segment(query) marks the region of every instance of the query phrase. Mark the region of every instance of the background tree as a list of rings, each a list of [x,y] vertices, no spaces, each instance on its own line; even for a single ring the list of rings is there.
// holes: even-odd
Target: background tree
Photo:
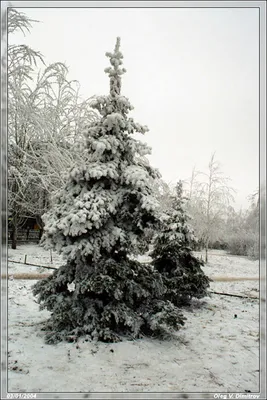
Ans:
[[[160,178],[155,181],[154,186],[155,195],[159,203],[161,211],[163,213],[172,208],[173,194],[173,192],[170,186],[171,185],[167,183],[161,178]]]
[[[93,120],[97,119],[97,115],[92,111],[89,100],[83,102],[79,98],[79,84],[75,81],[67,81],[67,75],[68,71],[64,64],[57,63],[49,66],[40,77],[40,80],[48,83],[47,87],[47,91],[42,108],[40,109],[42,126],[39,126],[38,137],[34,137],[30,142],[27,149],[27,158],[28,162],[24,163],[22,171],[28,190],[23,191],[20,201],[30,214],[36,217],[41,227],[42,225],[41,216],[47,211],[50,201],[51,195],[61,187],[65,182],[65,173],[77,162],[82,162],[82,153],[81,149],[85,141],[83,134],[89,122]],[[38,87],[44,87],[42,83]]]
[[[209,286],[209,279],[205,275],[201,268],[204,263],[192,255],[192,246],[196,240],[192,229],[188,224],[188,216],[185,210],[185,199],[183,195],[183,188],[182,181],[179,181],[176,187],[176,192],[173,197],[172,210],[169,210],[163,222],[162,228],[160,232],[156,237],[154,244],[154,249],[152,253],[154,267],[162,274],[163,281],[167,288],[165,298],[178,306],[189,304],[192,297],[199,298],[207,296],[207,289]]]
[[[192,171],[191,176],[188,182],[186,182],[188,185],[187,195],[187,199],[190,201],[194,201],[195,194],[199,192],[199,187],[200,183],[198,182],[197,178],[200,174],[200,172],[196,170],[196,166],[194,166]]]
[[[230,178],[224,176],[220,168],[219,162],[215,160],[215,154],[213,154],[210,160],[207,173],[198,172],[198,180],[194,179],[194,184],[191,188],[191,197],[188,203],[188,210],[194,221],[194,229],[197,237],[203,242],[205,250],[205,261],[208,262],[208,251],[211,240],[219,239],[222,234],[222,230],[229,205],[235,200],[233,196],[234,190],[229,185]],[[206,181],[200,181],[199,177],[204,178]]]
[[[27,83],[30,79],[30,75],[33,71],[34,65],[36,65],[38,60],[43,63],[43,59],[40,53],[33,50],[27,46],[9,45],[8,48],[8,135],[9,139],[8,154],[8,169],[9,173],[8,178],[8,197],[9,208],[12,213],[12,248],[16,248],[16,239],[18,226],[22,220],[23,207],[19,198],[24,189],[23,178],[21,171],[22,167],[25,162],[25,151],[31,134],[33,130],[31,121],[29,121],[29,116],[32,110],[33,120],[39,115],[28,107],[28,87]],[[24,14],[18,13],[15,9],[11,8],[8,13],[8,33],[10,34],[19,29],[24,33],[30,29],[32,20],[28,19]]]
[[[41,225],[41,216],[47,209],[49,202],[50,194],[63,183],[62,176],[80,155],[78,143],[82,141],[82,133],[90,119],[96,118],[96,114],[91,109],[89,100],[81,101],[79,95],[79,87],[77,81],[68,81],[67,76],[68,71],[65,65],[61,63],[55,63],[46,67],[36,75],[36,70],[40,64],[45,65],[43,57],[39,52],[32,49],[25,45],[8,45],[8,131],[9,135],[8,160],[9,173],[8,177],[9,195],[9,208],[12,213],[12,223],[13,227],[12,248],[16,248],[16,242],[17,230],[24,215],[36,217]],[[19,29],[24,33],[30,31],[32,20],[15,9],[10,8],[8,16],[9,35]]]
[[[165,288],[160,275],[149,265],[143,265],[129,258],[141,242],[146,228],[158,221],[158,204],[154,197],[152,184],[158,173],[152,168],[144,157],[151,150],[144,144],[130,136],[136,132],[145,133],[148,129],[127,116],[132,107],[128,99],[121,95],[121,76],[125,71],[121,66],[123,56],[119,49],[120,42],[118,38],[114,52],[105,54],[110,58],[111,67],[105,70],[110,79],[110,94],[106,96],[98,96],[93,104],[100,114],[101,119],[92,123],[88,131],[85,162],[79,164],[71,170],[66,185],[56,197],[54,206],[44,217],[45,226],[43,240],[45,246],[62,253],[66,260],[66,264],[55,271],[52,276],[37,283],[33,290],[42,308],[47,308],[52,314],[46,326],[46,339],[49,344],[61,340],[72,340],[78,336],[87,334],[98,340],[109,341],[118,341],[124,336],[132,338],[142,335],[160,334],[179,328],[184,322],[184,318],[173,304],[162,300]]]

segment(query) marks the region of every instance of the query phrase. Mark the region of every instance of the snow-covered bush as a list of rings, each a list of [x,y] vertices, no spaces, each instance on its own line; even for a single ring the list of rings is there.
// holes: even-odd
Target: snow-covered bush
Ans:
[[[152,268],[132,260],[128,257],[144,244],[145,230],[158,222],[158,205],[153,193],[153,182],[159,175],[157,171],[151,168],[144,156],[151,150],[146,145],[130,136],[136,132],[144,133],[148,130],[127,116],[132,107],[128,99],[121,95],[121,75],[126,71],[120,67],[123,56],[119,49],[120,41],[118,38],[114,53],[107,53],[112,67],[106,69],[110,79],[110,94],[106,96],[98,96],[92,106],[102,115],[98,121],[93,122],[88,130],[85,162],[72,169],[65,186],[58,194],[53,207],[44,217],[45,224],[43,242],[46,248],[53,248],[65,257],[67,263],[50,277],[35,284],[33,291],[41,305],[52,312],[48,325],[46,339],[50,343],[87,334],[96,340],[115,341],[126,335],[128,337],[139,337],[143,334],[150,335],[157,335],[176,330],[185,322],[179,310],[171,303],[162,299],[166,290],[160,274]],[[67,289],[72,285],[72,291]]]
[[[260,222],[260,214],[259,212],[260,208],[259,197],[259,193],[257,190],[251,197],[251,202],[250,207],[246,210],[241,210],[237,213],[233,210],[228,220],[226,225],[230,228],[225,238],[227,245],[227,249],[230,254],[237,255],[247,256],[253,259],[259,259],[260,255],[260,228],[259,230]]]
[[[230,254],[235,255],[247,256],[253,259],[259,259],[259,232],[255,232],[247,230],[240,230],[236,233],[230,234],[227,239],[228,239],[227,249]]]

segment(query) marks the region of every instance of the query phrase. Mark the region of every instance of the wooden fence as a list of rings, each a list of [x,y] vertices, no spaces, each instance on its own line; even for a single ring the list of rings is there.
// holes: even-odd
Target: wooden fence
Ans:
[[[39,241],[39,237],[40,231],[38,230],[30,229],[32,230],[20,229],[17,233],[17,242],[20,243],[24,243],[31,242],[38,243]],[[9,231],[8,234],[8,243],[10,243],[12,242],[11,237],[11,231]]]

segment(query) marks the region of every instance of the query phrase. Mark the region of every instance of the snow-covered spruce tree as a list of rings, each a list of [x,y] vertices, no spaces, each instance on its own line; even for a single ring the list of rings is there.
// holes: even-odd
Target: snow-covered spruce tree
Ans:
[[[147,128],[136,123],[126,115],[133,108],[127,99],[121,95],[121,75],[126,71],[120,67],[123,57],[119,49],[120,41],[118,37],[114,52],[106,54],[112,66],[106,69],[110,79],[110,95],[96,98],[93,107],[99,111],[101,119],[92,123],[87,135],[87,160],[83,165],[79,165],[72,169],[65,186],[57,196],[53,207],[44,217],[45,227],[42,241],[46,248],[53,248],[64,256],[66,264],[55,271],[52,276],[34,285],[33,292],[38,298],[41,309],[46,308],[52,313],[45,326],[47,343],[55,343],[62,340],[74,340],[79,336],[87,335],[96,340],[107,341],[120,341],[123,337],[134,338],[139,337],[143,334],[157,336],[177,330],[184,322],[184,318],[178,309],[170,301],[161,300],[166,289],[160,274],[148,265],[143,265],[127,257],[137,248],[146,227],[157,222],[157,204],[153,196],[152,182],[158,175],[143,157],[150,150],[147,146],[131,137],[134,132],[146,132]]]
[[[193,256],[191,246],[196,240],[192,230],[188,223],[189,216],[185,212],[182,181],[179,181],[176,187],[176,192],[173,198],[172,208],[166,213],[166,217],[162,223],[162,229],[155,239],[154,245],[154,249],[151,255],[155,269],[161,273],[163,281],[167,288],[164,298],[169,300],[177,306],[188,305],[193,297],[200,298],[207,296],[207,290],[210,280],[204,273],[201,267],[204,265],[203,261]]]

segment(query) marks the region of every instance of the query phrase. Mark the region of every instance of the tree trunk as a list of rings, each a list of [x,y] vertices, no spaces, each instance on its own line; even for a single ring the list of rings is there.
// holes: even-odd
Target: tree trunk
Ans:
[[[39,235],[39,243],[41,239],[44,231],[44,223],[42,219],[42,216],[46,211],[48,207],[49,202],[48,198],[48,194],[45,189],[43,189],[40,195],[41,209],[43,210],[42,214],[36,215],[36,221],[40,228]]]
[[[205,246],[205,262],[207,265],[208,259],[208,251],[209,241],[206,241]]]
[[[37,215],[36,217],[36,221],[39,226],[40,230],[39,231],[39,238],[38,236],[39,241],[39,243],[41,239],[43,234],[43,229],[44,225],[42,219],[40,215]]]
[[[17,213],[13,214],[12,223],[12,231],[11,235],[12,245],[11,244],[12,249],[16,249],[17,243],[17,214],[15,214]]]
[[[39,243],[41,239],[43,234],[43,229],[41,228],[39,232],[39,238],[38,236]]]

